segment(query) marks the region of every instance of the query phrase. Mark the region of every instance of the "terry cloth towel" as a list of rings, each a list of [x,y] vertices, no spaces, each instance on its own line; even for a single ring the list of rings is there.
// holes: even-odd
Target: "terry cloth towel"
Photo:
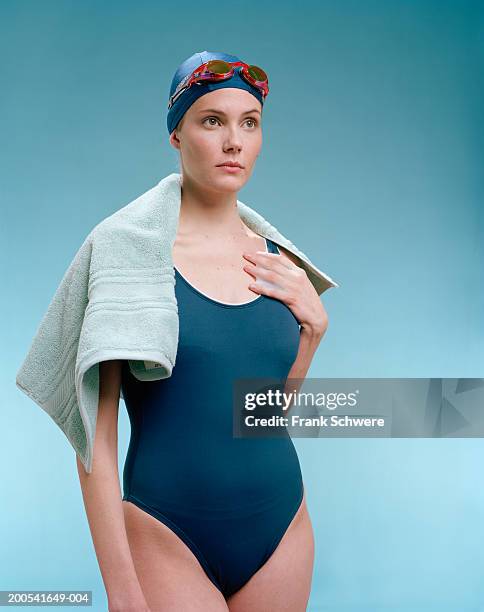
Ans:
[[[92,472],[93,454],[99,395],[99,363],[106,360],[124,359],[129,361],[130,370],[137,379],[144,381],[156,380],[170,377],[175,364],[178,342],[179,325],[172,252],[176,236],[181,202],[181,174],[172,173],[134,200],[104,219],[91,230],[66,271],[40,323],[27,354],[16,376],[16,385],[50,415],[66,436],[88,472]],[[275,242],[295,255],[320,296],[327,288],[340,286],[315,266],[306,255],[252,208],[237,200],[240,218],[254,232]]]

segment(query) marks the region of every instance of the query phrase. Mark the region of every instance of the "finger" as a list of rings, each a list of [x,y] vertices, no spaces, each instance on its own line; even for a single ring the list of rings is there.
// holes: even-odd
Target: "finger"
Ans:
[[[262,286],[256,282],[249,284],[249,289],[257,293],[266,295],[266,296],[283,301],[284,293],[281,289],[277,289],[272,287]]]
[[[245,265],[242,267],[244,271],[248,273],[250,275],[256,280],[257,277],[256,276],[255,271],[257,267],[256,265],[252,264],[248,265]]]
[[[285,278],[280,273],[271,269],[267,269],[253,264],[247,264],[249,265],[243,266],[243,270],[253,277],[256,282],[258,282],[260,287],[267,288],[283,288],[279,282],[281,278]],[[268,276],[273,274],[277,274],[277,279],[268,280]]]
[[[261,261],[265,263],[268,262],[272,265],[273,269],[280,271],[281,275],[285,270],[292,270],[296,268],[295,264],[289,259],[278,254],[274,253],[262,252],[261,254],[263,258]]]
[[[243,257],[249,261],[266,269],[271,269],[282,274],[286,269],[294,269],[296,266],[288,259],[284,258],[277,254],[263,251],[259,251],[254,254],[243,252]]]

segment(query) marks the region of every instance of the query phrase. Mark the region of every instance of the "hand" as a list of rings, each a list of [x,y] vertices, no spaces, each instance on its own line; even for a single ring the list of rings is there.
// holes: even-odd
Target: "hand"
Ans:
[[[324,307],[315,289],[304,270],[291,261],[287,255],[259,251],[254,254],[244,252],[243,257],[251,263],[244,265],[243,269],[257,281],[257,277],[262,280],[274,284],[276,287],[267,287],[257,282],[249,284],[249,288],[257,293],[266,295],[284,302],[294,315],[301,326],[301,332],[309,332],[313,334],[322,336],[326,331],[328,323],[328,317]]]

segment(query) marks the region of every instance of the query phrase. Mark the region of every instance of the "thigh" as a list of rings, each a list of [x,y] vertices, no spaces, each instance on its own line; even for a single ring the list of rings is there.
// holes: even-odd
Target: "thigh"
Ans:
[[[167,526],[131,502],[123,500],[123,506],[127,535],[134,564],[141,587],[151,612],[178,612],[182,610],[189,612],[205,612],[209,610],[216,612],[227,612],[228,608],[222,594],[208,577],[195,556],[185,543]]]
[[[303,502],[276,549],[268,560],[251,578],[244,586],[227,600],[230,612],[266,612],[270,610],[276,610],[280,612],[305,612],[310,593],[314,560],[314,535],[304,495]]]

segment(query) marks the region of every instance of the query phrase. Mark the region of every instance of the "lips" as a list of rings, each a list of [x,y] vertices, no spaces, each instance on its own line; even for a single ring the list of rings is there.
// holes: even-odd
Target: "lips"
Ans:
[[[239,162],[229,161],[217,165],[217,166],[221,166],[234,167],[243,168],[243,167]]]

